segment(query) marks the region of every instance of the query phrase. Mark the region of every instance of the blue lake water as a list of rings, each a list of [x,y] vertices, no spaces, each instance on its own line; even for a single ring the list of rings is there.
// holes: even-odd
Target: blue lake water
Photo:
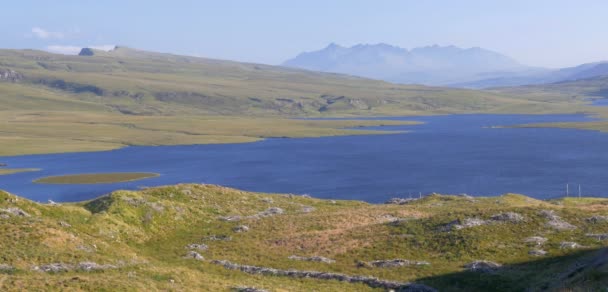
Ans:
[[[417,196],[419,192],[462,193],[479,196],[497,195],[509,192],[521,193],[539,198],[564,196],[567,182],[571,187],[572,193],[577,193],[579,183],[585,196],[608,196],[608,134],[591,131],[564,129],[523,129],[493,128],[492,126],[555,121],[584,121],[589,119],[580,115],[453,115],[449,116],[389,118],[400,120],[418,120],[426,123],[418,126],[389,126],[381,129],[412,131],[404,134],[291,139],[270,139],[254,143],[210,145],[144,147],[129,147],[115,151],[0,157],[0,161],[16,168],[41,168],[43,171],[0,176],[0,188],[34,200],[76,201],[93,198],[117,189],[137,189],[141,187],[183,183],[212,183],[253,191],[283,193],[307,194],[322,198],[365,200],[369,202],[382,202],[391,197]],[[33,179],[54,175],[103,172],[132,172],[160,172],[160,177],[125,183],[88,185],[52,185],[31,183]]]

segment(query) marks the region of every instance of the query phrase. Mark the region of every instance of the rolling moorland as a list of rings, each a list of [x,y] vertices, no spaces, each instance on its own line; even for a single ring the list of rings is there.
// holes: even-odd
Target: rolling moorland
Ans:
[[[0,155],[109,150],[130,145],[159,145],[251,142],[267,137],[307,137],[352,134],[371,134],[367,131],[344,130],[359,126],[380,125],[393,122],[371,121],[308,121],[287,119],[297,117],[421,115],[459,113],[553,113],[588,112],[598,110],[586,106],[589,95],[561,99],[539,98],[535,95],[514,95],[499,91],[480,91],[411,85],[397,85],[384,82],[343,75],[322,73],[263,65],[232,62],[148,52],[119,47],[109,52],[90,50],[91,56],[67,56],[29,50],[0,50],[0,130],[3,134],[0,139]]]
[[[277,291],[354,291],[370,291],[392,289],[404,291],[518,291],[526,290],[595,291],[608,284],[608,253],[604,246],[608,230],[608,199],[571,198],[549,201],[541,201],[515,194],[484,198],[433,194],[419,199],[393,200],[390,204],[374,205],[356,201],[320,200],[304,196],[251,193],[212,185],[178,185],[134,191],[118,191],[88,202],[59,204],[38,204],[4,192],[0,193],[0,228],[6,239],[1,241],[0,286],[4,291],[53,289],[72,290],[188,290],[211,291],[225,290],[250,291],[244,287]]]
[[[608,231],[608,199],[577,198],[543,201],[512,194],[489,198],[476,198],[433,194],[418,200],[403,199],[379,206],[355,201],[320,200],[304,196],[251,193],[212,185],[181,185],[117,192],[84,203],[41,204],[0,191],[0,229],[6,238],[0,242],[0,286],[4,290],[92,290],[215,290],[254,287],[271,291],[316,290],[328,291],[401,289],[405,291],[540,290],[596,290],[608,284],[608,253],[605,248]],[[485,91],[394,84],[349,76],[138,51],[119,47],[112,52],[90,51],[93,56],[66,56],[27,50],[0,50],[0,155],[109,150],[131,145],[161,145],[250,142],[269,137],[303,137],[390,133],[349,128],[393,124],[397,121],[342,120],[338,121],[292,119],[303,117],[345,117],[466,113],[588,113],[608,118],[608,109],[588,106],[590,100],[605,97],[606,83],[601,78],[538,86],[493,89]],[[34,170],[0,168],[0,174]],[[577,123],[577,128],[589,127],[597,122]]]

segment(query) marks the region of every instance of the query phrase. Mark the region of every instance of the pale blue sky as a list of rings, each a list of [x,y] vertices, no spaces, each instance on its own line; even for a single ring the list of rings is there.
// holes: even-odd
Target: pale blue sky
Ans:
[[[387,43],[407,48],[436,44],[466,47],[479,46],[506,54],[528,65],[558,67],[608,59],[608,0],[443,0],[394,1],[386,0],[315,0],[297,1],[275,0],[239,1],[231,0],[203,1],[69,0],[44,1],[20,0],[3,2],[0,47],[69,50],[71,46],[98,46],[118,44],[143,49],[243,61],[277,64],[301,52],[319,49],[331,42],[349,46],[360,43]]]

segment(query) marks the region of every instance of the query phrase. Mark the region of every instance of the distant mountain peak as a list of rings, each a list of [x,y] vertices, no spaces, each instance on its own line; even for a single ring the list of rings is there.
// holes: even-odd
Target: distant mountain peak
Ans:
[[[433,85],[443,85],[480,79],[480,75],[487,76],[497,72],[512,72],[526,70],[528,67],[522,65],[509,57],[496,52],[478,47],[462,48],[452,45],[443,46],[436,44],[428,46],[407,49],[385,43],[367,44],[357,44],[350,47],[344,47],[332,42],[322,50],[302,53],[292,59],[286,61],[282,65],[296,68],[337,73],[341,73],[401,83],[417,83]]]

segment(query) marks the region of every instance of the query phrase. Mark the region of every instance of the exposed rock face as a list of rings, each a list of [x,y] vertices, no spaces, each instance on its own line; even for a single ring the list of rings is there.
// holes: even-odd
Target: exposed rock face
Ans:
[[[229,241],[233,239],[229,236],[225,235],[210,235],[212,236],[207,236],[203,238],[203,240],[214,241]]]
[[[560,231],[576,229],[577,227],[565,221],[560,217],[552,210],[542,210],[541,212],[540,210],[540,215],[549,220],[546,224],[547,226]]]
[[[390,281],[382,280],[374,277],[362,276],[351,276],[343,274],[323,272],[313,271],[287,270],[282,270],[271,268],[236,264],[228,261],[220,260],[214,260],[212,263],[223,266],[225,269],[236,270],[251,274],[259,274],[277,276],[283,276],[295,278],[311,278],[325,280],[333,280],[350,283],[361,283],[374,288],[391,289],[404,292],[410,291],[411,292],[432,292],[437,291],[434,289],[425,285]]]
[[[480,272],[485,273],[490,273],[494,272],[501,267],[502,267],[502,265],[494,262],[482,260],[478,260],[465,265],[466,269],[470,271]]]
[[[367,265],[374,267],[385,268],[390,268],[408,266],[421,266],[430,265],[430,263],[425,261],[416,261],[401,259],[393,259],[391,260],[379,260],[368,262],[367,261]]]
[[[24,75],[11,69],[1,69],[0,67],[0,81],[18,82],[24,79]]]
[[[89,48],[82,48],[78,55],[81,56],[94,56],[95,54],[93,49]]]
[[[335,260],[319,256],[307,257],[303,257],[295,255],[291,255],[293,256],[289,256],[288,259],[295,260],[304,261],[319,262],[326,263],[330,264],[335,262]]]

